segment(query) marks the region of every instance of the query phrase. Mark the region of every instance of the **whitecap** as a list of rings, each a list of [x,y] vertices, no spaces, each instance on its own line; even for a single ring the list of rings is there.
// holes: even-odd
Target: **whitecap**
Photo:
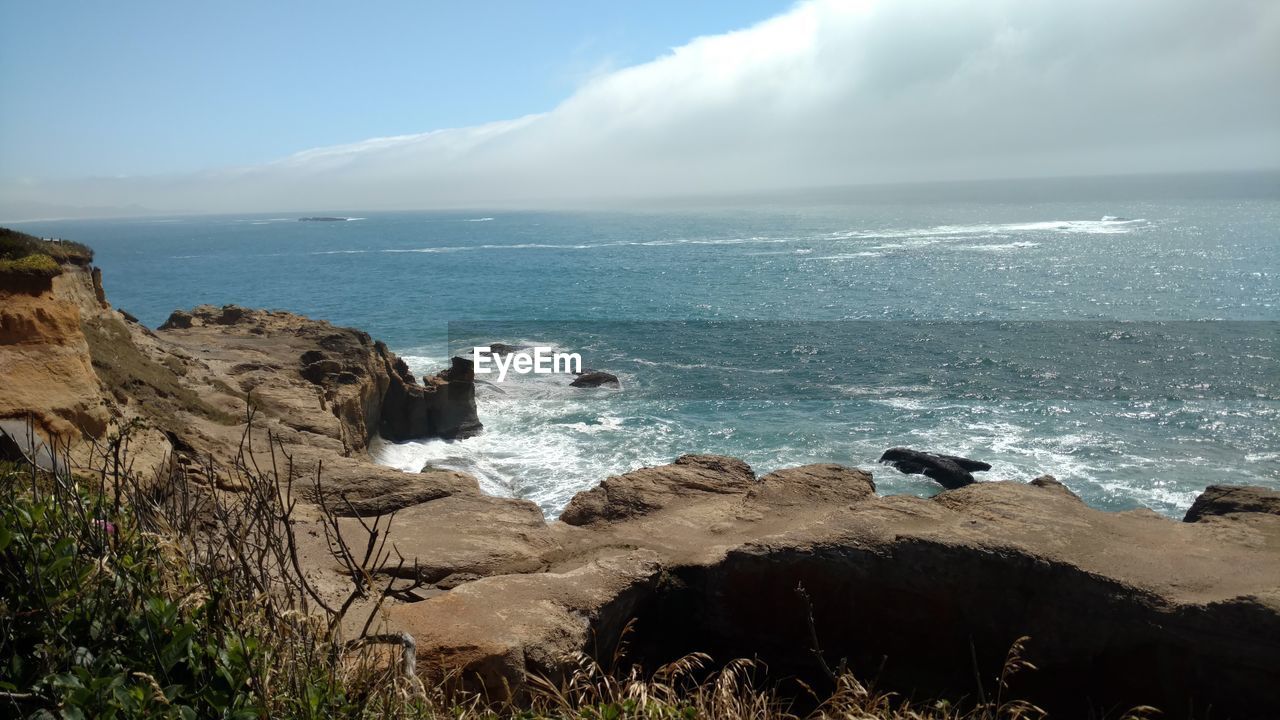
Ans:
[[[1025,248],[1038,247],[1040,243],[1029,241],[1018,241],[1014,242],[999,244],[985,244],[965,246],[961,249],[980,251],[995,252],[1005,252]]]
[[[851,231],[829,235],[837,239],[931,239],[934,243],[952,239],[970,239],[975,235],[997,236],[1010,233],[1035,232],[1052,232],[1070,234],[1117,234],[1126,233],[1148,221],[1142,218],[1134,219],[1107,216],[1099,220],[1062,220],[962,225],[940,225],[932,227],[895,230],[863,231]],[[884,247],[910,247],[914,245],[885,245]]]

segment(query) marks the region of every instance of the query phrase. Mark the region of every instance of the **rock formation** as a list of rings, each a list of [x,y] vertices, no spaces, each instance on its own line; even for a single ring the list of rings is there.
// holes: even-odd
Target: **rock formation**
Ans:
[[[620,383],[617,376],[607,372],[594,370],[587,370],[578,374],[570,384],[572,387],[585,388],[592,388],[604,386],[620,387]]]
[[[96,299],[94,276],[88,269],[69,265],[59,275],[36,282],[20,282],[0,275],[0,389],[0,417],[24,417],[28,414],[42,433],[76,438],[104,433],[110,420],[102,384],[94,371],[88,342],[81,326],[86,316],[97,316],[101,311]]]
[[[991,470],[991,464],[962,457],[918,451],[907,448],[896,447],[885,451],[878,461],[890,465],[907,474],[922,474],[934,480],[947,489],[957,489],[975,482],[971,472]]]
[[[488,346],[491,354],[496,355],[505,355],[514,353],[526,349],[522,346],[518,346],[504,343],[493,343]]]
[[[159,331],[168,345],[197,361],[228,386],[244,394],[253,394],[259,402],[274,406],[274,414],[294,416],[298,427],[325,421],[314,417],[317,403],[337,420],[340,439],[352,450],[363,450],[375,435],[394,441],[433,437],[466,437],[481,430],[475,411],[473,379],[456,362],[451,369],[417,383],[405,364],[382,343],[373,341],[368,334],[283,312],[254,310],[232,305],[220,307],[206,306],[173,313]]]
[[[1210,485],[1195,501],[1184,517],[1184,522],[1199,522],[1207,519],[1223,517],[1230,518],[1239,514],[1263,513],[1280,516],[1280,492],[1262,487],[1229,485]]]

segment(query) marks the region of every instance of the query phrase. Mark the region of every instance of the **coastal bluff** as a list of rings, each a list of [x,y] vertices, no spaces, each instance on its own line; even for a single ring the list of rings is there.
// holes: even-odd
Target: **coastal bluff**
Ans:
[[[425,585],[411,596],[390,599],[380,623],[416,638],[417,668],[425,681],[519,699],[532,673],[555,680],[572,674],[582,653],[608,659],[625,640],[627,659],[651,669],[693,651],[764,660],[773,679],[822,686],[825,666],[841,662],[884,686],[915,697],[967,697],[992,690],[1010,644],[1026,635],[1025,655],[1039,670],[1018,674],[1012,689],[1064,718],[1151,704],[1169,717],[1262,718],[1280,708],[1280,492],[1231,486],[1227,467],[1183,523],[1143,510],[1115,513],[1092,509],[1050,476],[1023,482],[978,482],[928,498],[880,495],[867,469],[817,463],[761,474],[739,459],[697,453],[609,478],[575,497],[553,523],[528,501],[485,495],[471,475],[441,468],[410,474],[375,464],[368,450],[377,441],[437,437],[462,441],[481,431],[473,379],[465,362],[419,380],[387,347],[363,332],[279,311],[207,306],[175,312],[158,330],[148,329],[108,304],[100,274],[87,265],[66,264],[46,282],[0,281],[0,420],[30,422],[44,439],[76,449],[128,428],[136,467],[161,479],[181,472],[205,493],[243,493],[231,468],[247,451],[263,462],[276,442],[300,477],[318,477],[322,493],[344,499],[344,533],[362,547],[363,517],[393,513],[388,535]],[[348,580],[331,554],[313,498],[301,493],[294,529],[301,540],[299,559],[322,593],[337,599]]]

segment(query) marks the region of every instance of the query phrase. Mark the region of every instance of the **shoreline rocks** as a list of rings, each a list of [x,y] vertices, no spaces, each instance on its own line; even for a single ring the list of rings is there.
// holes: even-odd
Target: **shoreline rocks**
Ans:
[[[1197,498],[1184,516],[1184,522],[1193,523],[1221,517],[1229,518],[1242,513],[1247,514],[1259,513],[1280,516],[1280,491],[1254,486],[1224,485],[1210,485]]]
[[[175,311],[158,332],[161,337],[197,357],[253,360],[235,364],[234,383],[242,392],[269,395],[284,403],[281,393],[289,385],[278,376],[283,368],[296,367],[299,378],[314,387],[310,391],[299,393],[289,388],[289,405],[313,406],[316,394],[343,425],[342,441],[355,450],[362,450],[376,435],[393,442],[438,437],[453,439],[476,435],[482,428],[476,413],[473,378],[455,361],[449,369],[418,382],[401,359],[366,333],[280,311],[255,310],[233,305],[218,307],[203,305],[188,311]],[[308,422],[300,418],[297,426],[306,426]]]
[[[870,473],[833,464],[788,468],[759,478],[739,459],[685,455],[674,463],[617,476],[575,497],[551,531],[558,547],[539,574],[481,578],[444,595],[391,609],[392,622],[418,638],[419,664],[428,677],[499,697],[522,694],[526,672],[561,680],[573,672],[580,651],[610,657],[629,621],[628,658],[651,669],[695,650],[719,660],[752,656],[765,661],[773,678],[797,678],[819,688],[827,679],[812,656],[808,613],[830,662],[844,657],[864,677],[876,677],[882,688],[929,696],[973,696],[975,664],[982,677],[994,677],[1013,641],[1029,635],[1023,655],[1040,669],[1019,675],[1012,689],[1063,718],[1143,704],[1160,707],[1164,717],[1254,717],[1280,700],[1280,515],[1246,511],[1236,523],[1182,523],[1145,512],[1112,513],[1090,508],[1054,480],[979,483],[930,498],[876,495]]]

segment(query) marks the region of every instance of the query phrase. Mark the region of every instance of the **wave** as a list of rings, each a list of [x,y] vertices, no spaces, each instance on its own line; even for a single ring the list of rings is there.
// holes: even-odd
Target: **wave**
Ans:
[[[1130,232],[1146,223],[1145,219],[1130,219],[1114,216],[1105,216],[1098,220],[1057,220],[1011,223],[959,225],[941,225],[925,228],[873,231],[848,231],[828,234],[832,239],[889,239],[908,238],[965,239],[974,235],[998,236],[1007,234],[1030,232],[1049,232],[1069,234],[1121,234]]]
[[[464,222],[485,222],[492,221],[495,219],[492,217],[483,217],[479,218],[475,218],[465,219]]]
[[[865,251],[850,253],[844,253],[818,257],[804,258],[810,260],[823,260],[828,261],[861,259],[883,257],[885,253],[874,251]]]
[[[290,223],[297,222],[297,218],[271,218],[263,219],[259,218],[257,219],[242,219],[233,221],[236,223],[248,223],[254,225],[264,225],[280,223]]]
[[[756,243],[769,244],[792,242],[798,238],[729,238],[725,239],[693,239],[638,241],[621,241],[579,244],[540,243],[484,244],[457,246],[443,246],[416,248],[351,249],[314,251],[307,254],[316,255],[376,253],[424,253],[428,254],[492,250],[520,250],[539,249],[562,250],[586,250],[619,247],[653,247],[687,245],[732,245]]]
[[[477,406],[485,431],[464,441],[432,440],[398,443],[375,440],[369,449],[377,462],[414,473],[428,466],[456,469],[474,475],[484,491],[498,495],[525,498],[537,503],[548,517],[555,518],[573,495],[595,485],[609,475],[622,473],[639,467],[669,462],[681,449],[671,444],[676,426],[671,421],[628,412],[616,393],[599,393],[570,387],[563,375],[529,375],[509,377],[501,386],[477,385]],[[411,356],[410,368],[420,367],[421,356]]]
[[[712,370],[729,373],[744,373],[770,375],[791,372],[784,368],[746,368],[705,363],[684,363],[657,361],[650,360],[643,358],[629,358],[630,362],[641,366],[669,368],[679,370]]]
[[[994,252],[1003,252],[1026,248],[1038,247],[1041,243],[1029,241],[1018,241],[1009,243],[984,244],[965,246],[961,249]]]
[[[833,404],[749,403],[682,406],[663,391],[647,397],[645,386],[630,382],[626,392],[604,394],[570,388],[563,376],[526,376],[476,388],[483,434],[460,442],[437,440],[396,444],[377,442],[371,450],[378,461],[413,473],[428,465],[457,469],[474,475],[487,493],[531,499],[554,518],[573,495],[615,475],[644,466],[666,463],[686,452],[716,452],[741,457],[760,473],[816,461],[870,467],[885,447],[911,445],[988,460],[994,467],[980,479],[1022,482],[1050,471],[1093,506],[1116,510],[1145,506],[1175,518],[1187,508],[1201,487],[1184,479],[1198,467],[1214,467],[1215,459],[1194,457],[1163,444],[1148,446],[1113,428],[1097,427],[1096,408],[977,402],[938,395],[930,384],[852,385],[836,388],[846,398]],[[938,489],[919,477],[884,471],[875,476],[883,493],[930,494]],[[634,364],[660,367],[666,376],[703,369],[707,365],[628,358]],[[1166,423],[1168,410],[1135,419],[1109,408],[1103,421]],[[414,372],[438,368],[442,357],[427,353],[404,355]],[[1260,447],[1247,457],[1253,478],[1276,457],[1271,449]],[[778,427],[797,428],[780,435]]]
[[[412,373],[419,377],[434,374],[448,368],[449,362],[448,357],[427,356],[423,355],[401,354],[397,355],[404,361]]]
[[[845,395],[854,397],[867,396],[875,397],[887,395],[901,395],[910,393],[921,394],[933,393],[936,389],[928,385],[906,385],[902,386],[884,385],[869,386],[865,385],[847,385],[845,386],[836,386],[835,389]]]

